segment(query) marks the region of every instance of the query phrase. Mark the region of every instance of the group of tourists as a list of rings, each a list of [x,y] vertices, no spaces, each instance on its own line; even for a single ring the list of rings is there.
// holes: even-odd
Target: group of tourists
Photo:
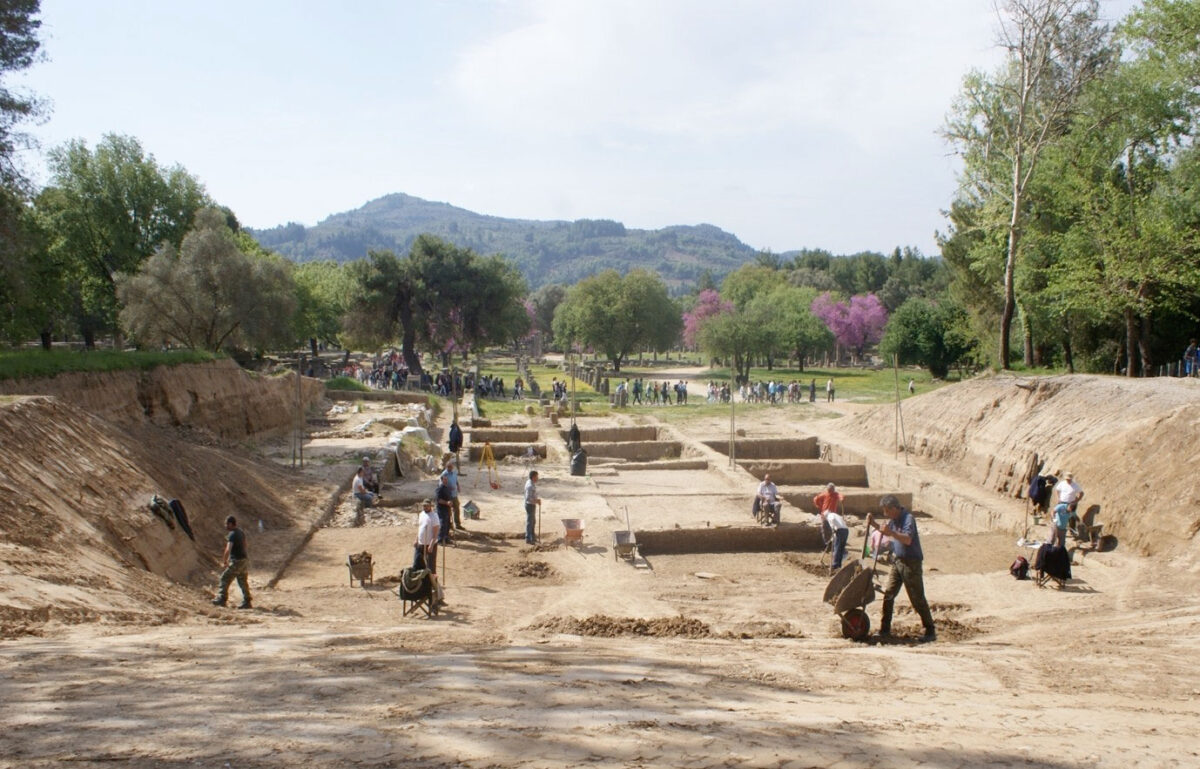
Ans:
[[[687,385],[682,379],[672,384],[668,381],[657,382],[652,380],[648,381],[644,378],[626,379],[617,385],[617,406],[637,405],[686,405],[688,401]]]

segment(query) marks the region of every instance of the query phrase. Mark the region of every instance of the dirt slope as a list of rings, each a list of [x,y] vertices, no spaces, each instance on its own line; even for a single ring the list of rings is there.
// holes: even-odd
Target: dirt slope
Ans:
[[[258,520],[271,530],[299,527],[326,496],[327,489],[276,466],[253,459],[228,446],[201,446],[179,438],[174,432],[147,425],[123,428],[54,398],[32,397],[0,402],[0,632],[0,637],[38,631],[46,620],[68,622],[107,620],[167,621],[183,608],[192,613],[203,609],[205,593],[180,586],[211,587],[215,555],[221,549],[224,516],[233,513],[256,528]],[[147,504],[152,494],[184,499],[196,541],[151,514]]]
[[[1128,380],[1111,377],[1077,375],[1054,377],[983,377],[903,401],[903,421],[910,451],[939,465],[945,471],[1005,496],[1024,498],[1035,453],[1045,472],[1073,471],[1085,492],[1085,505],[1099,504],[1106,531],[1118,537],[1121,545],[1147,555],[1185,556],[1188,566],[1200,562],[1196,535],[1200,522],[1200,381],[1175,379]],[[895,420],[895,407],[886,405],[847,419],[845,431],[892,452]]]

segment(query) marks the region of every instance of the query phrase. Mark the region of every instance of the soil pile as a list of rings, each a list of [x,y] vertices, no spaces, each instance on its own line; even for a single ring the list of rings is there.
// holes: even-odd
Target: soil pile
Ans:
[[[903,401],[903,419],[910,453],[936,462],[941,470],[1007,496],[1024,499],[1032,473],[1055,474],[1072,471],[1085,492],[1084,507],[1099,505],[1105,533],[1117,536],[1122,547],[1131,547],[1143,554],[1187,555],[1189,564],[1200,561],[1196,535],[1200,527],[1200,413],[1200,381],[1168,378],[1140,379],[1074,375],[1053,377],[983,377]],[[847,419],[845,431],[892,450],[895,406],[886,405]]]
[[[553,632],[587,636],[608,637],[629,636],[705,638],[712,634],[708,625],[698,620],[681,616],[662,618],[616,618],[603,615],[593,615],[583,619],[568,617],[552,618],[536,624],[531,628],[546,630]]]

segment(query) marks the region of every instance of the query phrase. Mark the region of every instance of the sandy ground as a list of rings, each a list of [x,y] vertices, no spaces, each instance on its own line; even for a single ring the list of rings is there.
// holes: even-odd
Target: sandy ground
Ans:
[[[630,563],[613,557],[610,532],[623,528],[626,508],[636,529],[743,525],[754,480],[715,461],[709,471],[633,471],[597,467],[591,478],[570,477],[560,447],[542,464],[542,546],[533,549],[522,542],[522,464],[500,464],[499,490],[480,482],[480,468],[467,466],[463,492],[483,511],[442,555],[447,604],[435,619],[401,617],[393,578],[410,559],[416,518],[413,508],[383,508],[361,527],[322,527],[284,570],[279,556],[252,572],[255,610],[200,613],[206,596],[196,594],[191,615],[165,625],[98,624],[51,627],[45,635],[0,642],[0,767],[285,767],[307,766],[506,767],[616,766],[625,767],[1165,767],[1200,766],[1200,680],[1194,672],[1200,626],[1197,576],[1123,551],[1076,554],[1075,579],[1062,589],[1012,580],[1006,566],[1020,552],[1009,534],[963,533],[927,514],[919,518],[926,555],[926,585],[940,633],[937,643],[918,645],[919,624],[900,597],[892,642],[842,640],[837,617],[821,599],[828,578],[819,553],[748,553],[653,556]],[[814,434],[836,442],[825,405],[742,416],[748,434]],[[379,450],[381,437],[334,430],[305,448],[316,474],[339,475],[319,459]],[[345,555],[366,550],[374,555],[375,583],[350,585]],[[392,499],[425,496],[434,484],[414,471],[384,491]],[[675,425],[688,438],[719,437],[729,424],[713,419]],[[562,517],[584,519],[583,547],[562,546]],[[250,548],[286,549],[273,532],[251,533]],[[803,515],[785,510],[785,524],[808,525]],[[873,623],[878,622],[878,602],[867,606]]]

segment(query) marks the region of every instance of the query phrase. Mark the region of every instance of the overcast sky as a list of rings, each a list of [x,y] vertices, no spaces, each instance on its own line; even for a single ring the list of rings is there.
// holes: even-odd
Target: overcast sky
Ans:
[[[48,122],[33,129],[44,150],[76,137],[94,145],[105,132],[133,135],[162,165],[182,164],[246,225],[263,228],[295,220],[308,225],[391,192],[402,192],[492,215],[529,219],[609,218],[639,229],[710,222],[759,249],[825,248],[839,254],[912,245],[931,255],[955,186],[955,162],[938,132],[966,71],[998,63],[991,0],[602,0],[286,1],[41,0],[45,60],[18,81],[53,103]],[[1101,0],[1105,17],[1118,20],[1136,0]],[[35,151],[26,160],[38,181],[46,182],[44,159]]]

